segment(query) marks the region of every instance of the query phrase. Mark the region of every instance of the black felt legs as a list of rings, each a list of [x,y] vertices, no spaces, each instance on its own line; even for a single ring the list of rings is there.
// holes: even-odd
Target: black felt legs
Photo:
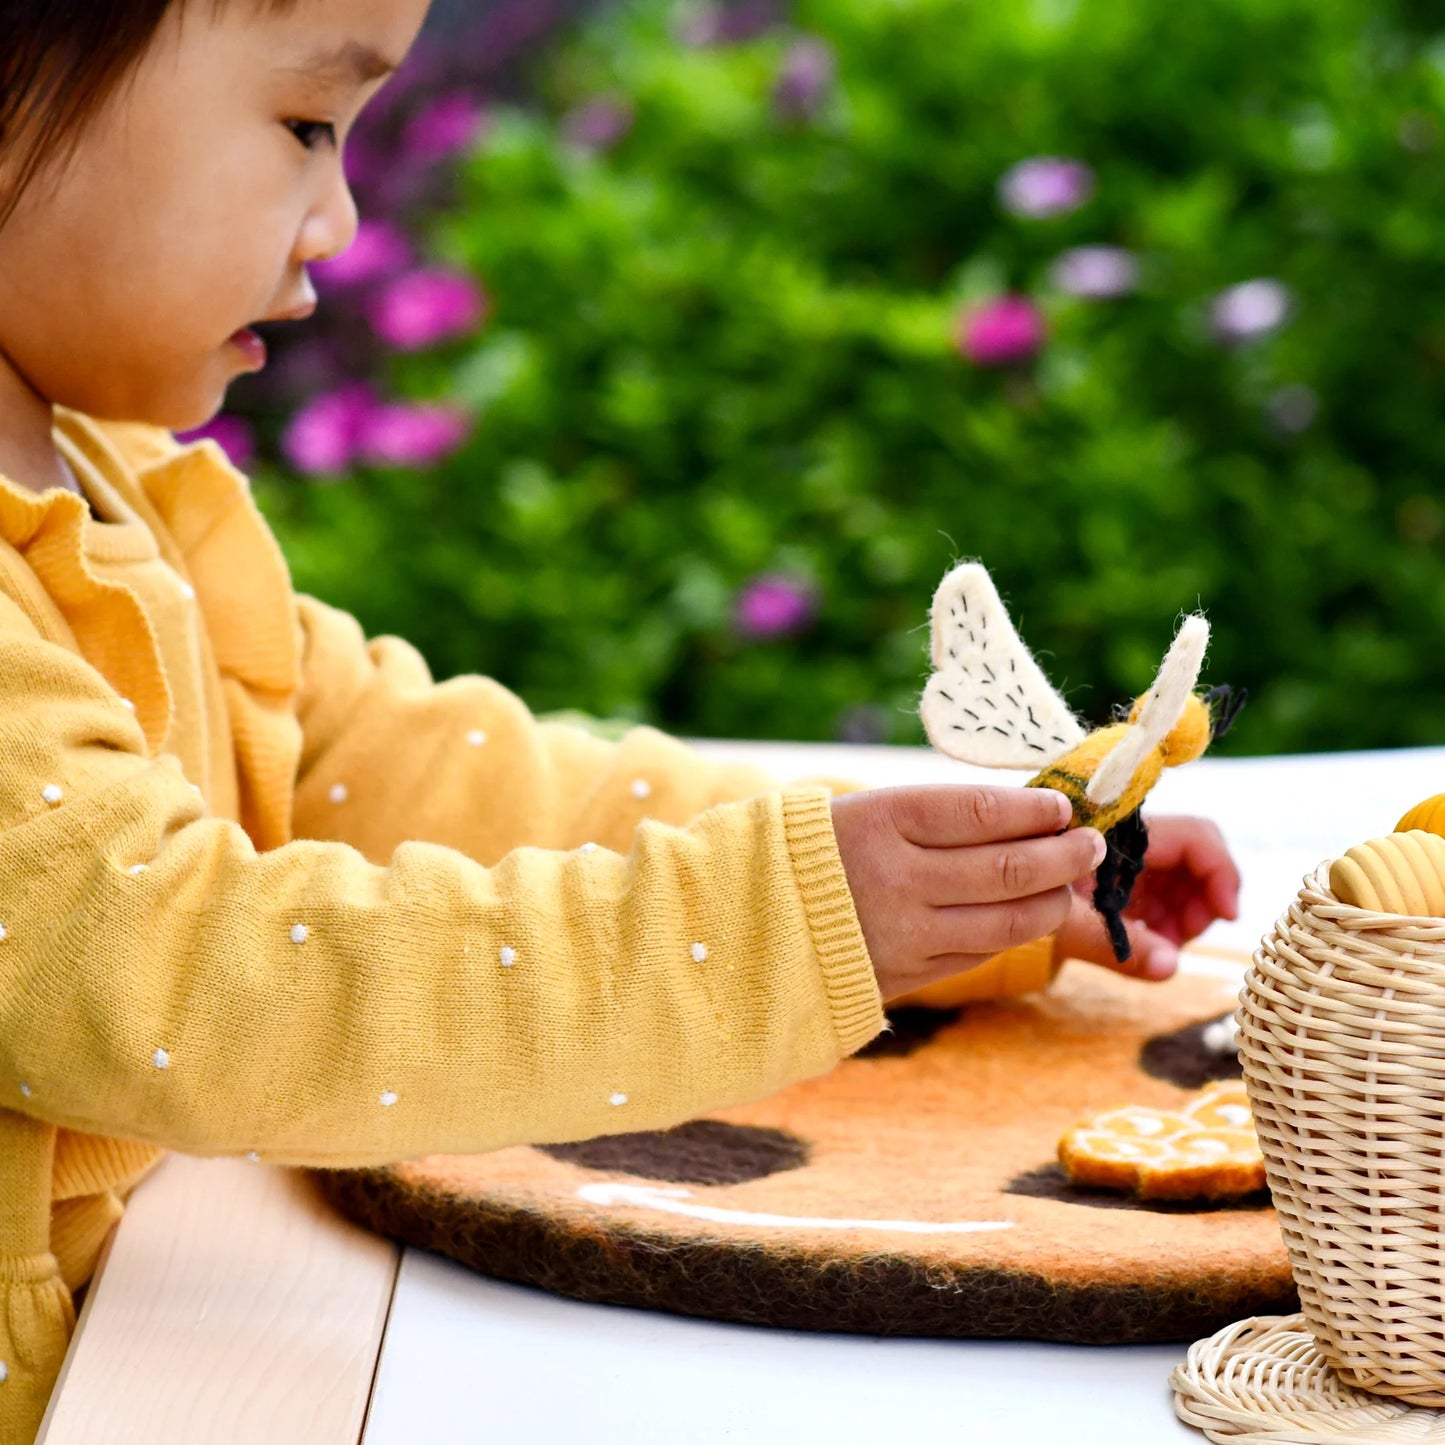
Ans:
[[[1093,903],[1104,921],[1116,959],[1122,964],[1130,958],[1131,949],[1123,919],[1137,879],[1143,868],[1148,845],[1148,830],[1140,812],[1136,809],[1105,834],[1107,852],[1097,871]]]

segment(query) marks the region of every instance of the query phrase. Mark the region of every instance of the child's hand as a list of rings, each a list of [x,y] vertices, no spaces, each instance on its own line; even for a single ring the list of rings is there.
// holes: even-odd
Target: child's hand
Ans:
[[[885,1001],[975,966],[1005,949],[1051,934],[1069,917],[1074,882],[1088,877],[1104,855],[1103,836],[1091,828],[1060,833],[1072,817],[1068,799],[1050,789],[934,786],[877,790],[838,797],[831,803],[835,834],[859,920]]]
[[[1133,953],[1124,965],[1116,962],[1102,923],[1090,904],[1091,885],[1079,888],[1068,920],[1055,937],[1055,958],[1081,958],[1129,975],[1158,980],[1171,976],[1178,966],[1179,946],[1200,935],[1216,918],[1236,919],[1240,877],[1222,836],[1214,823],[1194,817],[1149,817],[1149,841],[1144,870],[1136,884],[1125,922]]]

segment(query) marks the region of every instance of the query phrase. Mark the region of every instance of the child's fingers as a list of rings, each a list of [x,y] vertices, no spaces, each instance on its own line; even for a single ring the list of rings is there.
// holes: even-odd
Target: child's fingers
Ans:
[[[1046,936],[1056,931],[1068,917],[1074,895],[1069,887],[1060,887],[1043,893],[1006,902],[947,906],[934,909],[921,941],[931,961],[948,954],[995,954]]]
[[[889,789],[886,795],[895,829],[907,841],[923,848],[953,848],[1053,834],[1067,827],[1072,819],[1072,806],[1063,794],[1044,788],[1010,788],[957,785]]]
[[[1151,869],[1164,870],[1182,868],[1203,883],[1209,901],[1219,917],[1232,918],[1237,916],[1238,895],[1241,881],[1237,866],[1217,825],[1207,819],[1188,817],[1164,817],[1150,820],[1150,843],[1146,862]]]
[[[1103,837],[1096,829],[1075,829],[1066,833],[1005,843],[956,849],[927,849],[916,854],[914,872],[920,896],[934,907],[1001,902],[1029,897],[1069,885],[1091,874],[1104,857],[1106,848]]]
[[[1146,877],[1128,911],[1131,916],[1177,943],[1181,943],[1200,935],[1223,914],[1214,906],[1205,887],[1197,880],[1190,878],[1167,877],[1162,880]]]
[[[1131,948],[1129,959],[1121,963],[1116,958],[1103,921],[1092,908],[1076,907],[1056,941],[1056,956],[1074,958],[1099,965],[1122,975],[1158,981],[1170,977],[1178,969],[1179,947],[1168,938],[1148,927],[1141,919],[1125,918],[1125,925]]]
[[[1183,941],[1198,937],[1220,916],[1233,918],[1238,911],[1221,914],[1207,902],[1194,898],[1184,905],[1179,916],[1179,926]]]

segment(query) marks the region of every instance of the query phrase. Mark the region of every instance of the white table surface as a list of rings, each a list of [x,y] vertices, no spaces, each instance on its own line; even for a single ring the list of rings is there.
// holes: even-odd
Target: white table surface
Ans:
[[[878,1440],[1143,1445],[1203,1438],[1174,1420],[1166,1381],[1184,1347],[1068,1347],[1028,1343],[886,1339],[773,1331],[579,1303],[482,1278],[444,1260],[370,1235],[329,1208],[307,1175],[231,1160],[171,1156],[139,1187],[102,1257],[42,1433],[43,1445],[147,1445],[173,1440],[215,1445],[435,1445],[504,1441],[530,1445],[740,1441],[753,1445],[875,1445]],[[1163,779],[1150,810],[1198,812],[1219,820],[1244,872],[1240,920],[1212,928],[1204,943],[1248,952],[1288,904],[1306,871],[1355,843],[1390,830],[1404,809],[1445,787],[1445,749],[1239,760],[1207,758]],[[759,762],[781,778],[828,775],[876,785],[1008,780],[954,763],[925,749],[716,742],[699,745],[704,752]],[[1220,977],[1222,1009],[1241,966],[1206,951],[1187,965]]]
[[[540,1445],[645,1445],[649,1442],[875,1445],[881,1440],[965,1442],[969,1445],[1066,1440],[1071,1445],[1151,1445],[1204,1438],[1175,1419],[1166,1382],[1183,1346],[1085,1347],[1006,1342],[879,1339],[766,1330],[575,1302],[485,1279],[442,1259],[408,1248],[402,1259],[363,1440],[366,1445],[448,1445],[505,1440]],[[1306,871],[1357,842],[1389,831],[1405,808],[1445,787],[1445,747],[1391,752],[1234,760],[1208,758],[1165,776],[1150,802],[1152,812],[1199,812],[1220,822],[1243,870],[1240,920],[1216,925],[1202,942],[1250,950],[1288,904]],[[757,761],[783,777],[825,772],[881,785],[996,779],[919,749],[708,743],[707,752]]]

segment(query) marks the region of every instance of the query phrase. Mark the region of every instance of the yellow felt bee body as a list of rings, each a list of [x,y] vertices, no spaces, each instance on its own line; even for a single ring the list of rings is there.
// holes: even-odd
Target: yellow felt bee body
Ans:
[[[1164,769],[1193,761],[1203,754],[1212,739],[1213,720],[1210,707],[1203,697],[1191,693],[1185,704],[1183,715],[1162,741],[1146,753],[1130,777],[1122,794],[1110,802],[1093,802],[1087,791],[1102,762],[1135,726],[1146,695],[1135,702],[1128,722],[1113,724],[1095,730],[1061,759],[1043,769],[1026,786],[1051,788],[1066,794],[1074,806],[1074,826],[1091,826],[1105,832],[1136,811],[1158,781]]]
[[[1210,704],[1216,694],[1194,694],[1210,632],[1204,617],[1194,614],[1183,619],[1150,690],[1135,702],[1127,720],[1087,732],[1049,682],[1016,632],[984,566],[969,562],[950,571],[935,594],[931,616],[933,670],[920,703],[920,714],[930,741],[945,754],[980,766],[1037,768],[1028,786],[1053,788],[1068,796],[1073,806],[1072,826],[1096,826],[1110,841],[1110,853],[1099,870],[1095,898],[1121,961],[1129,955],[1121,917],[1147,846],[1147,833],[1137,812],[1166,766],[1176,766],[1199,757],[1233,717],[1228,703],[1217,720]]]

